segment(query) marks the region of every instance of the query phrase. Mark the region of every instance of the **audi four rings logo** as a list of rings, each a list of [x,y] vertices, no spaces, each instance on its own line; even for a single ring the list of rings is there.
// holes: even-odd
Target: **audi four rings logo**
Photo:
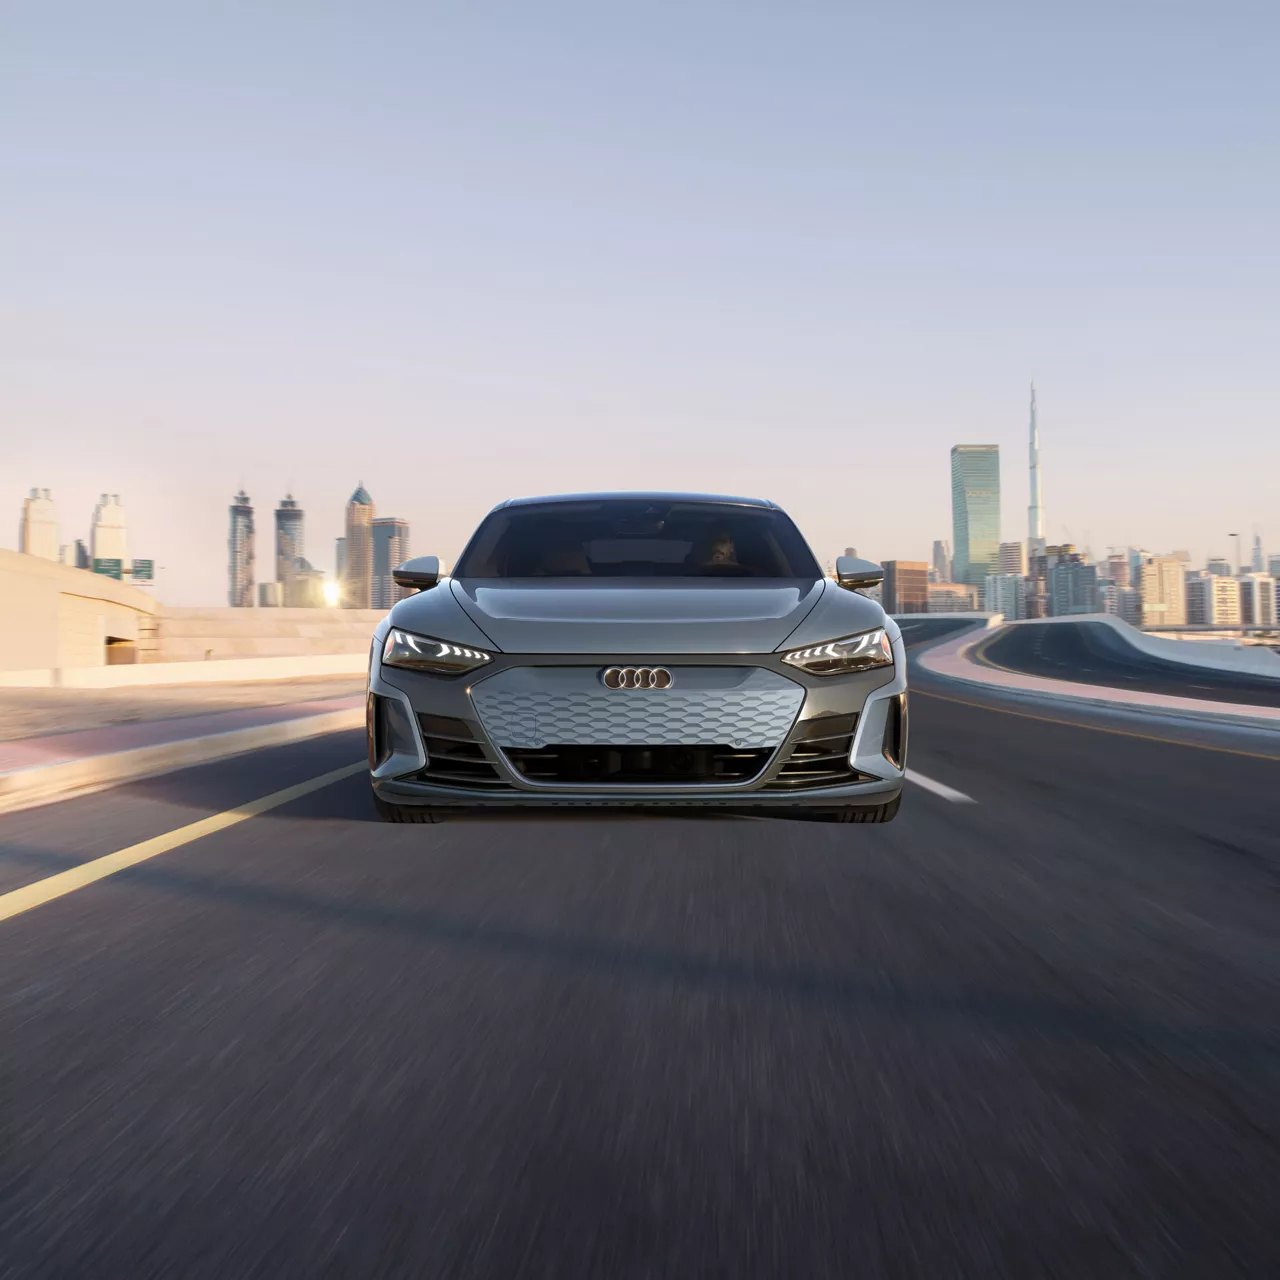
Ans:
[[[601,680],[605,687],[611,690],[664,690],[670,688],[673,683],[672,673],[664,667],[615,667],[606,668],[601,674]]]

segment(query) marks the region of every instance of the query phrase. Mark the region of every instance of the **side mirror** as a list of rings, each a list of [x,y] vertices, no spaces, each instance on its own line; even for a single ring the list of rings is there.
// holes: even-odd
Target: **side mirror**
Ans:
[[[440,564],[437,556],[423,556],[409,559],[393,569],[392,574],[395,584],[400,587],[416,589],[420,591],[429,589],[437,585],[440,578]]]
[[[836,580],[841,587],[851,590],[876,586],[883,582],[884,572],[880,565],[864,559],[847,556],[841,556],[836,559]]]

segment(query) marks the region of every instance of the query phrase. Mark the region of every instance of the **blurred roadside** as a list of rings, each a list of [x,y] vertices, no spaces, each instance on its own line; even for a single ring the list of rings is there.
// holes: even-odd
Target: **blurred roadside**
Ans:
[[[364,688],[364,675],[342,675],[265,681],[109,689],[31,688],[0,688],[0,742],[255,708],[276,707],[358,695]]]

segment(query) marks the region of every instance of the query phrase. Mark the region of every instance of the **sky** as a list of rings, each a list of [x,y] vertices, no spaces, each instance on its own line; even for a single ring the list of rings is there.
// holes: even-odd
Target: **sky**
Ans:
[[[307,510],[307,556],[330,570],[345,501],[362,481],[382,513],[411,521],[413,552],[453,559],[483,512],[510,495],[602,489],[678,489],[769,496],[790,510],[823,561],[852,545],[869,558],[928,559],[933,538],[951,538],[949,448],[957,441],[1001,446],[1004,538],[1026,537],[1028,382],[1038,391],[1047,535],[1105,552],[1109,544],[1230,555],[1229,531],[1280,544],[1280,6],[1267,2],[856,3],[852,0],[387,3],[0,0],[0,545],[15,547],[22,499],[32,485],[53,491],[66,541],[85,536],[98,493],[120,493],[137,555],[161,565],[157,593],[172,604],[225,603],[227,504],[242,485],[257,507],[259,579],[271,576],[270,512],[288,490]]]

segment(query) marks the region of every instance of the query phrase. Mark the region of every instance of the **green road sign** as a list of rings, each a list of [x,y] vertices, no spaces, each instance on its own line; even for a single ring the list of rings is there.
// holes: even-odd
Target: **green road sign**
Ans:
[[[154,561],[149,559],[145,560],[134,559],[132,563],[131,576],[134,582],[143,581],[154,581]]]
[[[123,564],[120,558],[94,558],[92,564],[94,573],[112,577],[117,580],[122,580],[123,572]]]

